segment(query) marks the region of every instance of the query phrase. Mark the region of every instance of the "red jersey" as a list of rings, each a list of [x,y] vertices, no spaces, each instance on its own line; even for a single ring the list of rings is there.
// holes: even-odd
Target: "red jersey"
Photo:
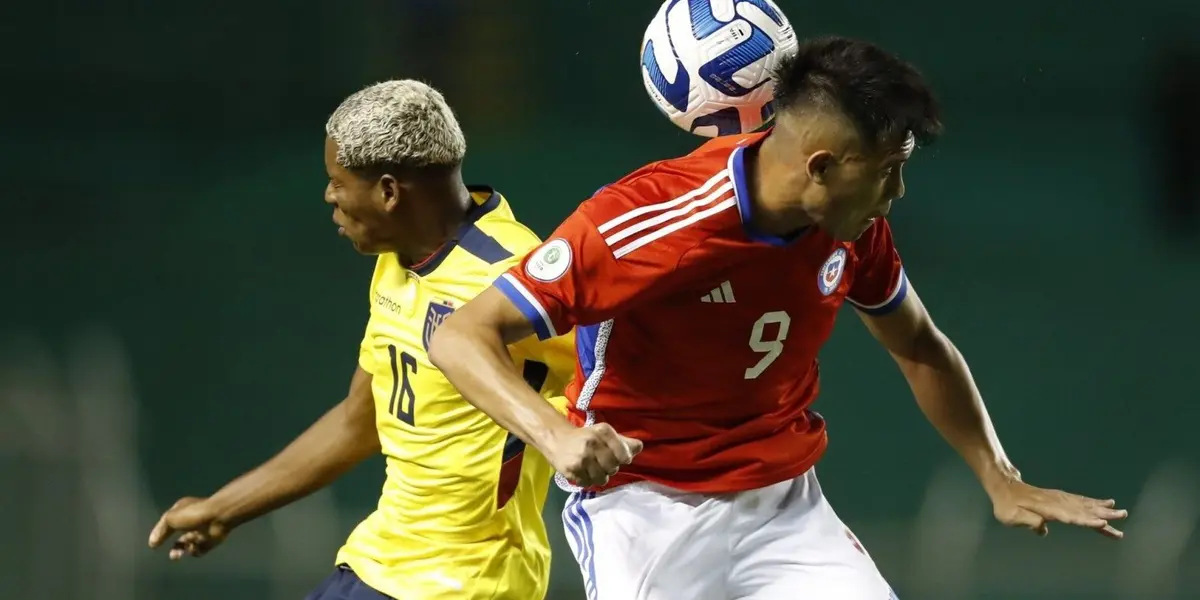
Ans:
[[[496,282],[496,286],[525,314],[541,339],[576,329],[578,357],[576,380],[568,390],[570,417],[577,425],[607,422],[619,433],[644,441],[644,450],[609,482],[608,487],[645,479],[690,492],[721,493],[758,488],[798,476],[817,463],[826,446],[825,422],[808,409],[819,391],[817,353],[829,335],[844,300],[870,313],[885,313],[902,303],[908,285],[886,221],[879,218],[857,242],[837,242],[814,226],[786,239],[753,231],[744,160],[745,148],[760,142],[765,133],[710,141],[685,157],[653,163],[600,190],[576,210],[546,242]]]

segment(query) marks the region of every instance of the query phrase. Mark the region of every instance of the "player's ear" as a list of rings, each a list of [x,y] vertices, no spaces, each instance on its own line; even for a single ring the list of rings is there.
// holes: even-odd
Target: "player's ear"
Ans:
[[[401,185],[398,179],[394,175],[387,173],[383,173],[377,182],[382,206],[386,212],[392,212],[398,205],[401,194]]]
[[[807,174],[811,180],[820,185],[826,185],[828,176],[828,172],[835,162],[833,154],[826,150],[819,150],[811,155],[806,162],[806,170]]]

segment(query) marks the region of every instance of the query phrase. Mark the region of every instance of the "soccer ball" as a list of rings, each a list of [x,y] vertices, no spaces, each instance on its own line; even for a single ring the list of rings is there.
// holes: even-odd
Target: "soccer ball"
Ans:
[[[653,101],[670,120],[683,129],[702,136],[711,137],[749,132],[759,128],[773,117],[771,71],[782,56],[796,49],[796,35],[784,14],[772,0],[666,0],[647,28],[642,44],[641,63],[644,84]]]

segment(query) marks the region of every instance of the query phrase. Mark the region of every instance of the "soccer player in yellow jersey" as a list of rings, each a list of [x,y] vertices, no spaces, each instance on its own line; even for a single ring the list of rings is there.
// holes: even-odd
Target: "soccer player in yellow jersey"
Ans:
[[[439,92],[421,83],[407,80],[379,83],[348,97],[326,123],[325,160],[329,181],[324,200],[333,206],[333,221],[359,252],[378,256],[369,294],[370,315],[347,397],[272,459],[205,498],[183,498],[163,515],[149,536],[150,547],[158,547],[179,533],[170,550],[171,558],[204,555],[239,525],[319,489],[377,451],[387,456],[386,479],[377,509],[355,529],[337,555],[335,572],[308,598],[312,600],[422,599],[529,600],[545,596],[549,569],[549,547],[541,513],[553,471],[545,459],[465,401],[425,356],[431,334],[450,313],[487,287],[540,241],[515,219],[504,197],[490,188],[464,186],[460,169],[466,145],[458,123]],[[560,395],[576,367],[572,339],[562,337],[540,342],[534,336],[510,347],[514,368],[550,401]]]

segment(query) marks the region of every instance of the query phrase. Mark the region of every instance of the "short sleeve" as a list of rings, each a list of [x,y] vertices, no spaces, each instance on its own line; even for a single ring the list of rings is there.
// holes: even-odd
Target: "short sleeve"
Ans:
[[[627,310],[654,292],[667,286],[679,261],[679,254],[669,246],[661,245],[618,256],[582,208],[577,210],[542,244],[497,280],[494,285],[513,302],[533,325],[539,339],[545,339],[565,333],[575,326],[602,322]]]
[[[853,281],[846,299],[859,310],[868,314],[877,315],[886,314],[898,308],[905,298],[908,290],[908,282],[899,255],[895,248],[890,227],[886,220],[878,219],[854,245],[856,264]]]
[[[374,357],[371,346],[371,336],[370,325],[364,334],[364,336],[360,343],[358,362],[359,366],[366,372],[374,374],[377,366]]]

